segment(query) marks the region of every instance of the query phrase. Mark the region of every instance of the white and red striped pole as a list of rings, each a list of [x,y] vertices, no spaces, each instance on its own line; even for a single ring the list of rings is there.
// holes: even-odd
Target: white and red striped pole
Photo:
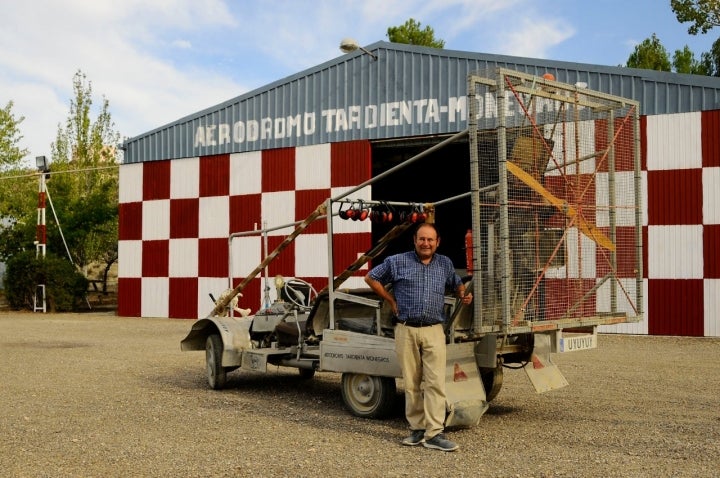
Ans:
[[[40,177],[38,198],[37,217],[36,246],[36,258],[40,257],[44,258],[46,254],[46,184],[45,171],[40,171]]]
[[[46,215],[46,176],[48,172],[48,164],[45,156],[38,156],[36,159],[36,165],[40,174],[37,214],[36,249],[36,258],[41,257],[44,259],[46,255]],[[43,284],[37,284],[34,300],[34,311],[41,311],[45,314],[47,307],[45,285],[43,280]]]

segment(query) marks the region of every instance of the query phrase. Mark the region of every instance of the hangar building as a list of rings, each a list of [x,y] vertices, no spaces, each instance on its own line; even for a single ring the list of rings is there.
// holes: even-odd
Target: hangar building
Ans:
[[[326,199],[347,191],[468,127],[467,75],[500,67],[533,75],[552,74],[557,81],[637,101],[640,105],[639,138],[641,156],[642,272],[645,321],[604,327],[606,332],[720,337],[720,78],[437,49],[382,42],[352,52],[125,141],[125,160],[120,169],[118,314],[123,316],[186,318],[205,317],[213,308],[209,294],[217,295],[251,271],[292,229],[286,227],[261,235],[244,232],[302,220]],[[468,191],[467,142],[428,155],[403,172],[403,181],[382,181],[372,185],[372,196],[405,201],[425,201]],[[326,226],[315,224],[244,290],[241,305],[256,311],[267,297],[268,279],[278,274],[301,277],[321,287],[327,282]],[[371,221],[345,221],[335,218],[333,243],[338,268],[344,268],[377,240],[382,231]],[[443,237],[441,252],[451,257],[459,270],[465,267],[465,232],[470,226],[469,207],[439,209],[437,221]],[[361,286],[363,271],[358,271],[345,286]],[[370,198],[370,187],[356,193],[358,199]]]

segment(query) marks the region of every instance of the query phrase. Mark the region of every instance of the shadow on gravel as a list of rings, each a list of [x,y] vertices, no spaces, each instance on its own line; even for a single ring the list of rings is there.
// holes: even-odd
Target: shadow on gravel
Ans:
[[[502,416],[512,414],[518,412],[519,409],[516,407],[507,406],[503,405],[495,405],[491,403],[489,408],[485,415],[498,416]]]
[[[404,421],[404,398],[401,389],[397,392],[392,411],[388,417],[382,420],[365,419],[353,416],[343,405],[341,393],[340,373],[317,373],[313,379],[302,378],[295,370],[272,372],[261,374],[235,371],[228,375],[228,381],[224,389],[215,391],[209,388],[202,369],[191,372],[183,368],[176,370],[174,374],[150,376],[145,377],[148,387],[158,387],[195,396],[199,393],[203,395],[202,400],[192,400],[198,407],[215,410],[219,413],[231,412],[240,416],[252,416],[259,415],[286,420],[325,430],[329,429],[339,431],[356,430],[381,439],[389,439],[395,441],[397,437],[387,435],[386,425],[397,429],[400,435],[405,433],[406,425]],[[369,423],[381,425],[379,430],[376,426],[368,428]],[[333,420],[323,420],[323,417],[334,417]]]
[[[210,389],[205,379],[204,370],[200,368],[190,371],[186,368],[178,368],[174,374],[147,378],[152,386],[158,386],[194,395],[199,393],[203,396],[196,406],[213,410],[215,414],[234,413],[238,418],[257,416],[284,420],[323,430],[334,430],[340,432],[351,430],[394,443],[406,433],[407,425],[404,418],[404,395],[399,385],[392,413],[383,420],[365,419],[353,416],[342,403],[340,374],[319,371],[313,379],[304,379],[293,369],[274,371],[264,374],[235,371],[228,375],[228,382],[223,390],[215,391]],[[499,417],[519,412],[517,407],[491,403],[486,415],[490,417]],[[388,427],[398,431],[388,435]]]
[[[16,342],[3,344],[4,347],[12,348],[41,349],[66,349],[77,348],[90,347],[93,345],[89,343],[69,342],[51,341],[53,342]]]

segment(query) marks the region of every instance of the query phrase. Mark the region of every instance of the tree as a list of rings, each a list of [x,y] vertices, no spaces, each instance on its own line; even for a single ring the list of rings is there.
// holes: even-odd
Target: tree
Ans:
[[[402,25],[388,28],[387,33],[390,42],[407,44],[425,46],[436,48],[444,48],[445,42],[440,39],[435,39],[434,31],[429,25],[421,30],[421,23],[411,18]]]
[[[115,130],[109,110],[109,101],[103,97],[102,105],[94,122],[90,117],[93,103],[91,83],[82,72],[78,70],[73,79],[74,96],[71,101],[70,114],[64,127],[59,124],[56,140],[51,147],[53,162],[52,196],[55,201],[56,210],[73,261],[80,267],[84,269],[93,262],[101,262],[105,265],[103,287],[107,287],[107,273],[117,258],[118,187],[117,150],[115,146],[120,141],[120,135]],[[68,170],[81,171],[73,174],[58,174]],[[59,236],[54,240],[61,241]]]
[[[716,26],[720,26],[720,1],[716,0],[670,0],[671,7],[677,19],[681,23],[690,22],[693,24],[688,28],[688,32],[693,35],[700,33],[705,34],[711,29]]]
[[[711,29],[720,25],[720,0],[671,0],[671,7],[676,16],[677,20],[682,23],[688,22],[692,23],[688,30],[691,35],[695,35],[699,33],[705,34]],[[704,74],[710,76],[720,77],[720,38],[713,43],[710,52],[702,52],[700,61],[698,62],[700,74]]]
[[[5,107],[0,110],[0,171],[18,165],[24,156],[28,155],[28,150],[19,146],[20,141],[24,137],[20,134],[19,126],[25,118],[21,116],[16,118],[12,111],[14,103],[10,100]]]
[[[28,150],[19,146],[22,137],[18,128],[24,117],[16,117],[12,110],[14,103],[10,100],[5,107],[0,110],[0,192],[0,257],[0,261],[6,262],[12,255],[21,251],[31,243],[35,230],[35,220],[25,219],[30,212],[35,213],[37,204],[37,182],[28,180],[28,172],[21,168],[21,159],[28,154]]]
[[[700,63],[708,76],[720,77],[720,38],[713,43],[710,51],[702,53]]]
[[[675,72],[679,73],[703,75],[708,75],[708,65],[704,61],[696,59],[693,53],[687,45],[681,50],[676,50],[673,56],[673,67]]]
[[[107,273],[118,257],[117,245],[118,229],[118,178],[116,145],[121,137],[115,132],[109,109],[109,102],[104,98],[96,117],[92,119],[93,108],[92,85],[79,70],[73,78],[74,95],[70,103],[70,114],[64,125],[59,125],[56,141],[51,144],[52,159],[50,177],[47,184],[48,196],[46,220],[47,230],[47,253],[67,260],[66,242],[73,263],[85,273],[89,264],[100,263],[104,265],[103,290],[107,290]],[[33,243],[37,231],[38,176],[19,170],[0,173],[0,206],[2,226],[0,230],[0,259],[7,261],[23,251],[35,253]]]
[[[646,39],[641,43],[635,47],[634,51],[628,58],[626,67],[655,70],[660,71],[671,71],[671,65],[667,51],[654,32],[651,37]]]
[[[45,258],[37,259],[33,251],[25,251],[15,255],[8,261],[7,276],[13,278],[7,282],[6,290],[8,302],[13,309],[33,308],[36,289],[38,283],[44,284],[46,289],[47,304],[51,312],[70,311],[78,308],[84,298],[88,283],[85,277],[73,268],[66,258],[49,253]]]

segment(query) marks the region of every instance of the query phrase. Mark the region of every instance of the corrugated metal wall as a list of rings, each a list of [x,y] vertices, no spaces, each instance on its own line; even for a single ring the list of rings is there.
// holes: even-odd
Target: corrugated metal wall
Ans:
[[[120,170],[119,213],[119,283],[118,314],[123,316],[189,318],[204,317],[212,308],[209,293],[217,298],[229,286],[227,277],[232,277],[234,287],[263,260],[263,239],[259,236],[235,238],[230,249],[228,239],[229,234],[288,224],[304,219],[329,197],[334,197],[367,180],[371,174],[371,150],[368,142],[360,141],[245,153],[225,154],[124,165]],[[268,268],[270,277],[278,274],[306,279],[320,288],[327,284],[327,224],[321,219],[289,246]],[[335,270],[341,271],[371,246],[370,222],[343,221],[336,218],[334,228]],[[258,276],[243,292],[241,307],[259,310],[262,301],[264,285]],[[268,252],[274,250],[293,229],[289,227],[268,233]],[[363,283],[361,273],[347,280],[346,287],[358,287]],[[353,199],[369,198],[370,192],[369,188],[357,192]]]
[[[591,89],[640,101],[642,114],[650,115],[720,109],[720,79],[707,77],[515,57],[443,50],[380,42],[368,47],[378,55],[378,61],[362,54],[346,55],[246,94],[125,142],[125,163],[271,149],[363,139],[383,139],[459,132],[467,127],[466,81],[469,73],[503,67],[540,76],[549,71],[559,81],[572,84],[583,82]]]
[[[647,116],[645,131],[647,147],[646,188],[646,205],[647,253],[646,266],[648,307],[647,312],[647,334],[662,335],[717,336],[720,328],[720,265],[717,251],[720,246],[720,157],[716,153],[720,146],[719,111]]]

